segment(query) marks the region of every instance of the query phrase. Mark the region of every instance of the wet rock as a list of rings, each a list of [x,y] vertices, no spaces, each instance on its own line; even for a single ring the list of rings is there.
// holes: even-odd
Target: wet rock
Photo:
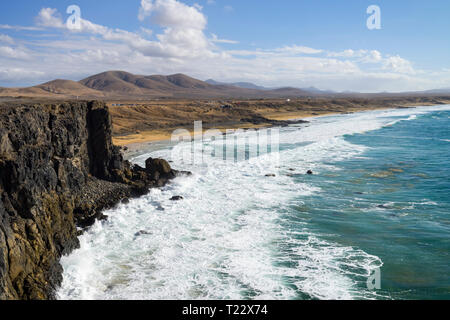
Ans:
[[[143,235],[151,235],[151,232],[145,231],[146,230],[142,230],[140,231],[136,233],[135,233],[134,237],[136,238]]]
[[[102,214],[98,216],[97,220],[102,221],[104,221],[108,219],[108,216],[103,214]]]
[[[313,175],[314,174],[312,170],[308,170],[307,173],[307,175]]]
[[[177,201],[185,199],[181,196],[174,196],[169,200],[173,201]]]
[[[175,174],[177,177],[182,176],[192,176],[192,172],[186,171],[175,171],[174,169]]]
[[[266,174],[265,177],[276,177],[276,175],[274,174]]]
[[[172,169],[170,165],[166,160],[162,159],[158,159],[148,158],[145,162],[147,172],[151,174],[155,172],[158,172],[162,175],[166,175],[171,173]]]

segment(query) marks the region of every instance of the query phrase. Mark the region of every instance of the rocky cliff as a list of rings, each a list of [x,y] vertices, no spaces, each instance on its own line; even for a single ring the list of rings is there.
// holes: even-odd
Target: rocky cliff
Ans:
[[[111,143],[111,120],[107,107],[101,102],[77,102],[19,105],[0,105],[0,299],[52,299],[56,288],[62,282],[62,269],[58,259],[79,246],[78,237],[80,228],[88,227],[98,218],[102,218],[102,210],[117,204],[120,200],[145,194],[151,187],[163,185],[178,174],[165,161],[158,159],[147,159],[146,168],[133,166],[122,158],[119,148]]]

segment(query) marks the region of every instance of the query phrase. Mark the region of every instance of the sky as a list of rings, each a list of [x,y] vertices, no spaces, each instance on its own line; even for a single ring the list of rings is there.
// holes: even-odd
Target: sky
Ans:
[[[450,1],[446,0],[340,0],[108,0],[50,0],[46,1],[30,0],[0,1],[0,87],[30,86],[56,79],[80,80],[91,75],[110,70],[121,70],[143,75],[183,73],[202,80],[212,79],[224,82],[246,81],[269,87],[293,86],[303,88],[313,86],[324,90],[374,92],[392,92],[450,88]],[[79,19],[73,17],[74,10],[67,13],[68,6],[77,5],[80,11]],[[374,18],[375,11],[367,11],[371,5],[377,6],[380,14]],[[371,25],[377,21],[379,28],[368,27],[368,19]]]

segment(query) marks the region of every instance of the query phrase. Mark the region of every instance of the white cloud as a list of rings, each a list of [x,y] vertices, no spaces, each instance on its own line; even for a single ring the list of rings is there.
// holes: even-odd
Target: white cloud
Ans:
[[[213,33],[211,35],[212,38],[210,40],[211,42],[216,43],[221,43],[232,44],[236,44],[240,43],[238,41],[223,39],[219,39],[217,35]]]
[[[140,28],[140,29],[142,33],[143,34],[147,36],[152,36],[153,34],[153,30],[143,27]]]
[[[148,42],[144,41],[134,41],[131,45],[143,54],[149,56],[170,57],[175,58],[205,56],[205,57],[214,56],[212,41],[208,40],[204,32],[207,24],[207,19],[200,10],[199,6],[189,6],[177,0],[142,0],[138,16],[139,20],[143,21],[147,19],[152,23],[164,27],[163,33],[156,35],[157,41]]]
[[[27,59],[30,57],[29,56],[25,51],[20,49],[14,48],[7,46],[0,46],[0,57],[4,57],[14,59]]]
[[[39,27],[21,26],[14,26],[6,24],[0,24],[0,29],[14,30],[17,31],[41,31],[44,29]]]
[[[412,66],[411,62],[407,61],[409,60],[404,59],[397,55],[398,56],[392,56],[385,59],[383,63],[384,64],[383,68],[387,70],[390,70],[394,72],[401,73],[410,74],[414,74],[415,72]]]
[[[10,36],[2,34],[0,34],[0,43],[2,43],[13,44],[14,42],[14,41]]]
[[[353,61],[357,62],[363,65],[368,64],[372,65],[372,69],[375,68],[381,71],[385,71],[404,74],[412,74],[416,73],[413,67],[411,62],[399,56],[391,56],[387,55],[383,56],[383,54],[377,50],[355,50],[349,49],[341,52],[330,52],[326,55],[329,57],[336,57],[349,59]]]
[[[176,0],[141,0],[141,5],[138,16],[141,21],[145,20],[146,17],[151,17],[152,22],[164,27],[173,28],[183,28],[203,30],[206,27],[207,21],[206,17],[199,11],[198,7],[193,6],[189,6]]]
[[[294,46],[287,46],[274,50],[277,52],[293,54],[317,54],[323,52],[323,50],[316,49],[308,47],[302,46],[292,45]]]
[[[197,3],[194,3],[193,6],[194,7],[198,10],[201,11],[203,8],[203,6]]]
[[[378,63],[382,61],[383,60],[382,55],[379,51],[375,50],[372,50],[368,52],[364,51],[359,51],[363,54],[361,54],[362,58],[361,61],[365,63]]]
[[[382,60],[382,56],[380,52],[376,50],[356,50],[349,49],[339,52],[328,52],[327,56],[329,57],[346,58],[359,58],[359,61],[366,63],[377,63],[381,61]]]
[[[145,55],[167,57],[189,57],[202,55],[207,56],[215,55],[212,51],[212,43],[208,40],[203,31],[206,26],[206,19],[198,9],[194,7],[190,7],[175,0],[158,0],[154,1],[142,0],[140,14],[145,16],[149,15],[162,26],[165,28],[161,34],[156,35],[157,41],[149,41],[136,33],[118,29],[112,29],[105,26],[99,25],[85,19],[81,19],[81,29],[67,29],[63,23],[59,13],[56,9],[48,8],[43,8],[36,18],[36,23],[41,26],[63,29],[72,33],[86,33],[101,36],[104,40],[111,41],[118,41],[126,43],[131,47],[139,51]]]
[[[139,9],[138,18],[140,21],[144,21],[146,17],[150,16],[154,5],[152,0],[141,0],[141,4]]]
[[[344,57],[348,58],[357,56],[362,51],[355,51],[351,49],[349,49],[339,52],[329,52],[327,55],[330,57]]]
[[[424,89],[447,86],[444,81],[450,81],[450,70],[433,73],[414,70],[412,63],[402,57],[378,51],[354,48],[336,52],[294,44],[278,48],[247,49],[243,43],[238,50],[228,50],[221,48],[221,44],[238,44],[235,40],[224,39],[210,31],[206,37],[207,18],[198,6],[185,4],[178,0],[142,0],[138,15],[144,25],[134,32],[105,26],[83,19],[80,30],[68,30],[56,8],[43,8],[35,19],[38,28],[60,32],[58,37],[45,37],[45,33],[37,40],[23,40],[0,34],[0,66],[8,66],[7,69],[0,67],[0,80],[5,82],[24,81],[33,84],[59,78],[78,80],[86,76],[107,70],[122,70],[142,74],[156,74],[185,73],[200,79],[213,78],[220,81],[249,81],[272,87],[286,86],[305,87],[314,86],[325,89],[361,91],[394,91]],[[20,30],[21,26],[16,26],[14,30]]]
[[[157,41],[149,41],[137,33],[118,29],[113,29],[93,23],[85,19],[81,19],[81,29],[77,30],[69,30],[75,33],[89,33],[100,36],[104,39],[110,41],[119,41],[127,44],[132,48],[139,51],[144,55],[150,56],[174,58],[200,56],[213,56],[213,42],[208,40],[204,33],[207,21],[206,17],[199,11],[198,7],[189,6],[175,0],[142,0],[138,16],[141,21],[150,16],[150,21],[164,28],[162,33],[155,35]],[[45,23],[49,26],[58,26],[63,27],[55,18],[57,15],[56,9],[46,9],[40,13],[39,17],[46,17],[38,19],[41,24]],[[144,28],[140,30],[145,32],[149,35],[148,29]]]
[[[27,68],[23,68],[17,67],[15,68],[8,68],[4,69],[0,68],[0,81],[9,82],[27,81],[34,80],[40,80],[42,76],[46,73],[40,71],[36,71],[30,70]]]
[[[57,9],[49,8],[42,8],[36,18],[36,23],[38,26],[45,27],[60,28],[64,27],[64,24],[61,16],[57,11]]]

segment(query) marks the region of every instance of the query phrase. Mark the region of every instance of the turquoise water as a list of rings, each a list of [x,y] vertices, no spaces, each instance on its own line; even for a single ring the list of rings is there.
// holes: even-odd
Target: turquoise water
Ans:
[[[450,299],[450,111],[437,111],[415,116],[408,121],[401,121],[374,131],[344,136],[345,140],[353,144],[367,147],[367,150],[356,157],[341,161],[328,163],[338,168],[338,171],[323,171],[318,175],[308,178],[313,185],[320,187],[321,191],[308,197],[301,197],[305,205],[301,208],[293,207],[301,218],[308,219],[309,228],[313,231],[322,234],[327,234],[324,239],[348,246],[357,247],[380,258],[383,263],[381,270],[381,289],[376,292],[382,296],[398,299]],[[392,117],[392,119],[404,119],[404,117]],[[305,177],[299,177],[298,182],[303,181]]]
[[[178,178],[171,184],[161,189],[154,189],[147,195],[107,211],[108,220],[98,222],[80,238],[81,248],[63,259],[64,281],[57,295],[62,299],[438,299],[450,299],[450,105],[366,112],[310,119],[310,123],[281,128],[278,136],[280,144],[266,149],[258,136],[236,133],[226,145],[227,154],[244,149],[243,155],[224,162],[223,142],[209,139],[193,145],[189,142],[146,149],[131,161],[143,165],[148,156],[171,159],[175,168],[194,172],[192,176]],[[368,287],[367,282],[379,270],[380,288]],[[183,201],[169,201],[172,196],[183,195]],[[306,175],[307,170],[312,170],[315,175]],[[202,159],[192,163],[185,159]]]

